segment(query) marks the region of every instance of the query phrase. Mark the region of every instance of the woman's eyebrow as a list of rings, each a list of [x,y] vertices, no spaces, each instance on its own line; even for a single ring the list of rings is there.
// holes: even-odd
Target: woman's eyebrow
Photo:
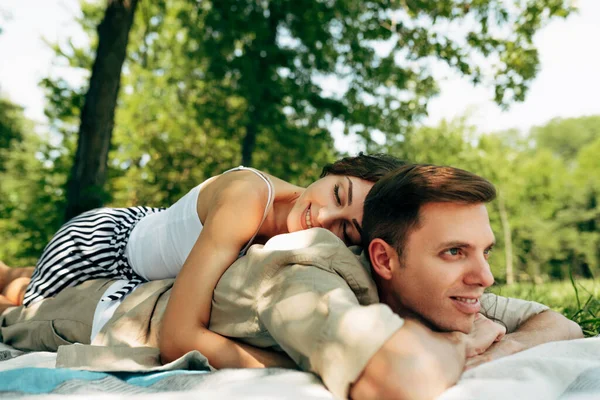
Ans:
[[[352,204],[353,194],[353,184],[349,177],[347,175],[346,178],[347,179],[349,183],[348,188],[348,205],[350,205]]]

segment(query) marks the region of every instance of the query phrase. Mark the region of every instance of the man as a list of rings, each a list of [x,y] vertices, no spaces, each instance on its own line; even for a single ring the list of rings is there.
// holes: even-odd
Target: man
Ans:
[[[300,368],[318,374],[333,393],[341,397],[364,398],[431,398],[455,383],[464,368],[549,341],[582,337],[581,331],[576,324],[536,303],[482,294],[493,282],[487,259],[494,242],[485,205],[495,197],[494,186],[478,176],[453,168],[419,165],[409,165],[396,170],[375,185],[366,200],[362,235],[372,265],[364,268],[353,254],[331,233],[320,228],[275,237],[264,246],[253,246],[247,255],[234,263],[221,278],[214,294],[210,330],[255,346],[284,350]],[[55,350],[59,345],[77,342],[113,346],[161,346],[170,339],[159,335],[161,320],[170,292],[170,281],[156,281],[141,285],[101,322],[101,307],[95,307],[108,288],[119,284],[104,280],[88,282],[27,308],[13,308],[0,315],[0,332],[5,343],[30,350]],[[86,357],[86,346],[64,346],[59,349],[59,359],[93,361],[101,357]],[[479,313],[506,324],[508,334],[499,340],[504,333]],[[37,334],[28,336],[32,328]]]

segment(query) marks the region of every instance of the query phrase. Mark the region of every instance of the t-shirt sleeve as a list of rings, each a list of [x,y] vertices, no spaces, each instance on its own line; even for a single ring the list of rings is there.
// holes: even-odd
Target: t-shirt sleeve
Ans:
[[[530,318],[540,313],[549,309],[549,307],[536,302],[500,296],[490,293],[486,293],[481,297],[482,313],[488,318],[501,321],[507,327],[507,333],[511,333]]]
[[[314,266],[294,264],[281,269],[271,278],[258,307],[259,318],[261,322],[286,353],[304,370],[313,372],[320,376],[327,388],[338,397],[347,399],[350,385],[358,378],[370,359],[389,338],[392,334],[402,327],[404,321],[385,304],[360,305],[354,294],[345,281],[337,274]]]

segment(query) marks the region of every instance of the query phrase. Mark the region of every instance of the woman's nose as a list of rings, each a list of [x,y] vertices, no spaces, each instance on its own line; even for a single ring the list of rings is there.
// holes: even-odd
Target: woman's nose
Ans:
[[[331,228],[336,220],[339,219],[339,213],[326,207],[323,207],[319,209],[317,217],[317,221],[320,226],[326,229],[331,229]]]

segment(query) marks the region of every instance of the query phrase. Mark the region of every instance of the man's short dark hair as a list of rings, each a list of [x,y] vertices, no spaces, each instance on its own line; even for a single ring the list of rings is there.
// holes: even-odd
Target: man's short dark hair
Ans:
[[[364,208],[362,234],[364,250],[368,250],[369,243],[376,238],[380,238],[395,248],[399,255],[402,255],[406,239],[411,231],[419,226],[420,219],[419,214],[421,207],[426,204],[439,202],[469,204],[486,203],[492,201],[496,196],[496,191],[494,185],[485,179],[470,172],[452,167],[421,164],[408,164],[400,167],[389,173],[375,184],[366,197]]]

